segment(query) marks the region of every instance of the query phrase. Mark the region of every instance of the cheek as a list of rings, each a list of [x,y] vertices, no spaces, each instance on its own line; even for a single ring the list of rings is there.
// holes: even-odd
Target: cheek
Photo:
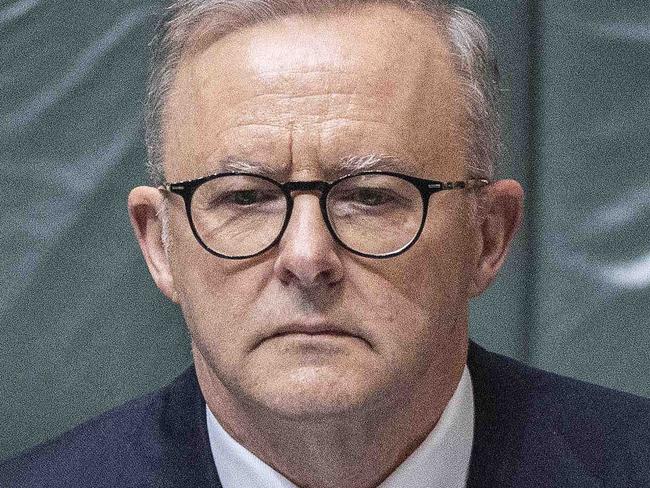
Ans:
[[[464,344],[467,315],[465,306],[438,287],[436,278],[421,266],[403,264],[396,266],[390,276],[372,274],[372,283],[367,283],[355,298],[357,314],[365,325],[364,329],[371,332],[371,341],[376,356],[382,365],[378,370],[387,384],[397,384],[402,395],[411,395],[410,389],[420,383],[446,377],[450,364],[456,364],[454,358],[459,357],[458,346]]]
[[[364,302],[371,304],[368,308],[379,322],[396,325],[394,332],[398,341],[409,343],[416,337],[420,340],[439,342],[441,336],[446,336],[455,325],[464,323],[466,319],[470,285],[473,271],[473,239],[470,229],[462,219],[454,219],[454,224],[430,225],[437,220],[431,218],[417,243],[405,253],[397,257],[370,264],[372,277],[364,293]]]
[[[411,301],[419,304],[425,309],[432,307],[440,307],[456,302],[461,303],[468,298],[468,286],[471,280],[472,268],[472,252],[466,236],[454,235],[454,231],[434,234],[425,231],[418,242],[404,254],[398,257],[392,262],[383,263],[382,275],[405,297]]]
[[[218,357],[230,358],[245,347],[247,326],[250,322],[248,315],[252,307],[252,303],[260,292],[259,287],[263,280],[263,267],[227,260],[212,255],[200,247],[191,233],[175,236],[170,250],[175,291],[193,341],[197,342],[200,348],[219,352]]]
[[[477,236],[467,208],[467,203],[455,195],[451,195],[447,200],[436,200],[434,196],[425,228],[421,237],[417,251],[419,255],[416,259],[425,264],[423,278],[428,280],[428,288],[438,292],[441,296],[450,298],[455,297],[465,300],[469,299],[468,288],[474,272],[477,243]]]

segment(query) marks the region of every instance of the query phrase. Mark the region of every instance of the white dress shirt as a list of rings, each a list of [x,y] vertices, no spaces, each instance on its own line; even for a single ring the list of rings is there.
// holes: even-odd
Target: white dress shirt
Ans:
[[[465,488],[468,474],[474,427],[474,406],[472,385],[469,370],[465,367],[457,388],[444,410],[435,427],[415,451],[386,478],[377,488],[431,488],[435,487],[454,488]],[[236,441],[226,432],[206,405],[207,424],[212,453],[223,488],[298,488],[297,486],[253,454]]]

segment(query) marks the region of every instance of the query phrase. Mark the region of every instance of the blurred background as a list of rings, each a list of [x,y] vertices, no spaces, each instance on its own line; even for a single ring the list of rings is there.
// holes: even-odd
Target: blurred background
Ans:
[[[165,384],[190,364],[189,343],[179,311],[164,299],[150,278],[128,223],[126,200],[129,189],[145,182],[142,116],[148,48],[160,2],[128,0],[76,2],[45,0],[0,1],[0,212],[2,225],[0,243],[0,459],[45,440],[102,411]],[[492,289],[472,305],[471,336],[480,344],[544,369],[650,397],[650,102],[650,11],[647,0],[531,0],[461,1],[486,19],[494,34],[504,82],[505,143],[507,148],[499,174],[520,180],[527,191],[526,222],[505,267]]]

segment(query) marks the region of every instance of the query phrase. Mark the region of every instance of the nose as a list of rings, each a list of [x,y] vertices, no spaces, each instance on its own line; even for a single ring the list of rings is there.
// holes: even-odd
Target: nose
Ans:
[[[325,285],[332,285],[341,280],[343,267],[337,252],[337,246],[324,221],[321,211],[318,196],[312,193],[301,193],[294,194],[294,203],[292,213],[287,227],[279,244],[278,256],[274,265],[274,271],[282,283],[295,285],[302,288],[313,288]]]

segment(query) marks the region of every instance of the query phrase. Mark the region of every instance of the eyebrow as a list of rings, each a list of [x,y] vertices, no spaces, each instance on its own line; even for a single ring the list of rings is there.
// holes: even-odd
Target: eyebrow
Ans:
[[[348,174],[369,171],[402,171],[410,166],[396,157],[380,154],[368,154],[360,156],[349,156],[341,159],[333,170],[337,173]]]
[[[259,174],[277,179],[281,177],[287,170],[283,167],[276,167],[260,161],[256,161],[231,157],[227,157],[219,162],[219,172],[237,172]]]
[[[368,154],[364,155],[353,155],[341,158],[334,166],[324,168],[326,177],[330,179],[335,179],[346,175],[351,174],[369,171],[392,171],[401,172],[412,167],[397,157],[380,154]],[[258,174],[270,177],[279,181],[283,180],[289,171],[285,165],[280,166],[270,165],[267,163],[233,157],[227,157],[219,162],[219,168],[218,172],[237,172]]]

